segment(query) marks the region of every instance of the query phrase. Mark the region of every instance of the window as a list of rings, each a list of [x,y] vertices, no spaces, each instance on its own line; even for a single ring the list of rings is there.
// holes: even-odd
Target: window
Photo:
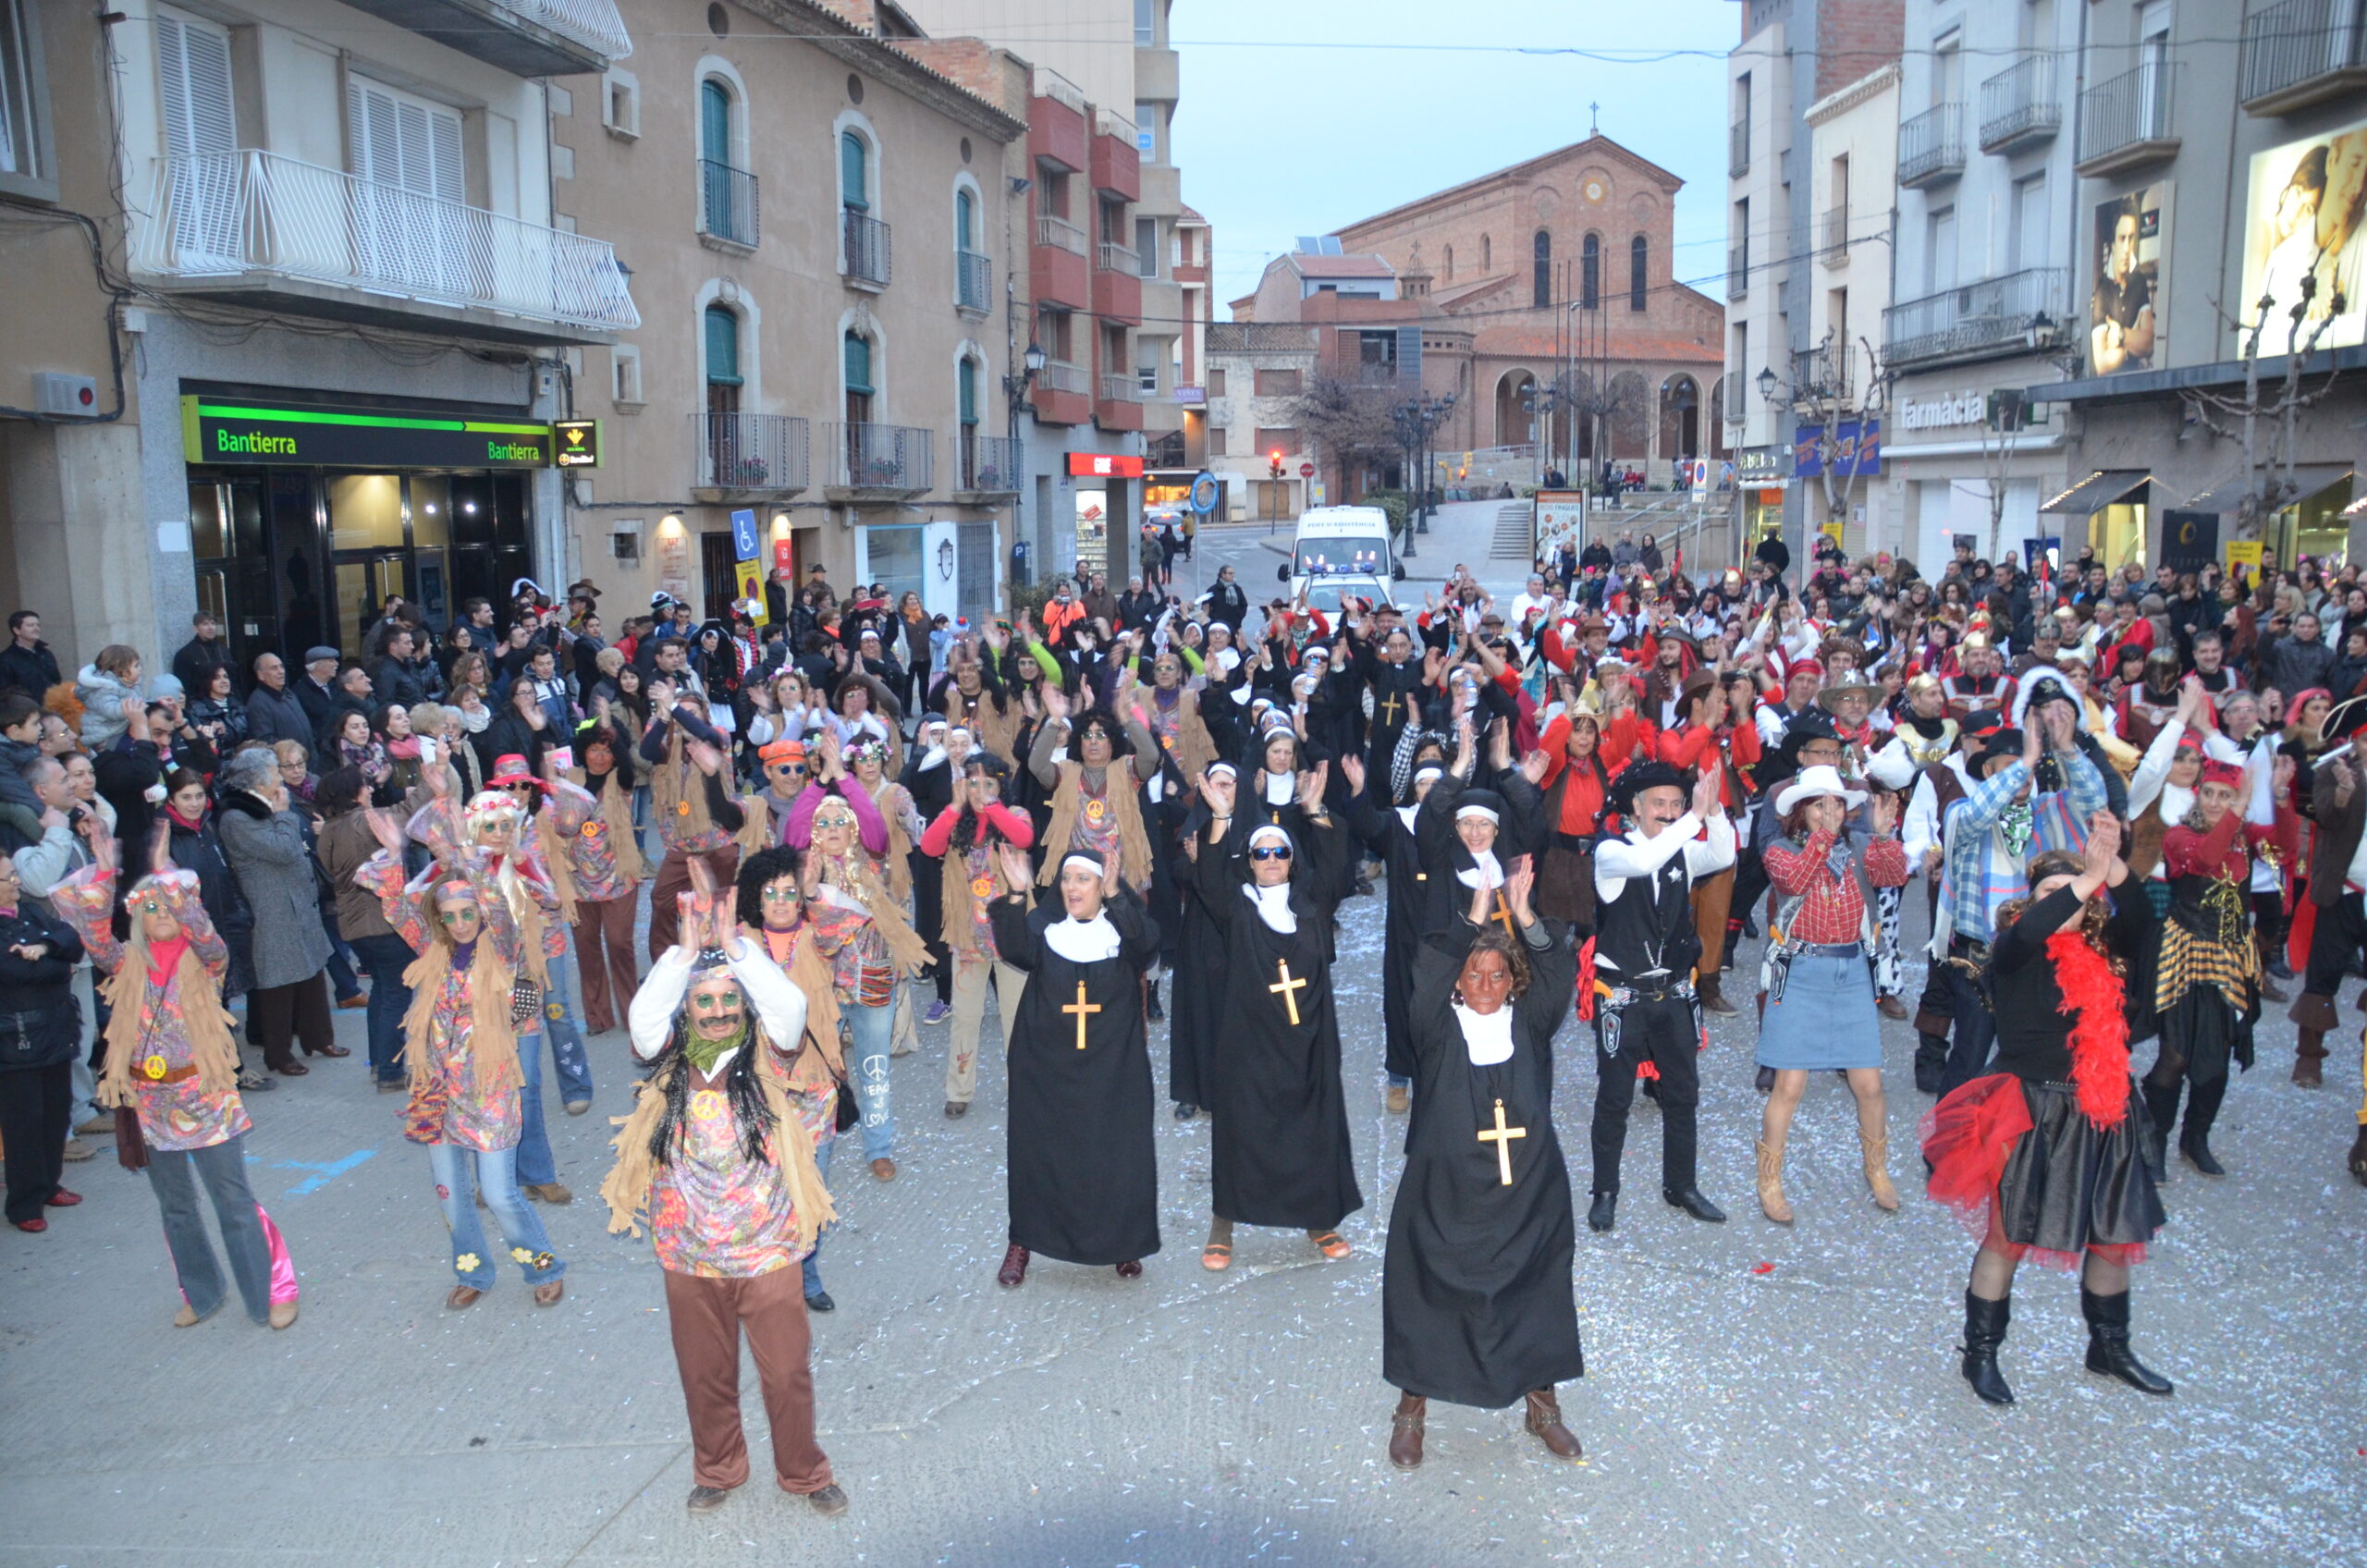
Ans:
[[[964,252],[975,251],[977,248],[975,242],[975,199],[968,190],[964,189],[956,191],[955,213],[955,237],[958,250]]]
[[[364,179],[458,203],[465,200],[461,118],[456,111],[357,76],[349,80],[354,172]],[[190,61],[195,66],[200,53],[192,47]],[[227,60],[223,79],[227,83]]]
[[[1398,334],[1394,329],[1361,331],[1358,335],[1358,354],[1360,365],[1377,374],[1395,374],[1398,360]]]
[[[1534,308],[1544,309],[1552,305],[1551,267],[1551,240],[1549,232],[1541,228],[1534,233],[1532,246],[1532,304]]]
[[[1963,68],[1962,37],[1959,31],[1952,31],[1934,43],[1933,106],[1957,104],[1962,101]]]
[[[1156,9],[1160,0],[1134,0],[1134,46],[1140,48],[1156,47]]]
[[[1937,294],[1953,288],[1956,282],[1956,215],[1952,205],[1930,212],[1928,218],[1925,264],[1927,294]]]
[[[1481,238],[1480,265],[1482,276],[1486,276],[1492,270],[1491,238],[1484,233]]]
[[[639,408],[644,403],[638,346],[619,344],[611,348],[612,366],[611,400],[619,407]]]
[[[637,80],[629,72],[612,68],[604,79],[602,100],[602,123],[609,132],[621,138],[633,139],[639,136],[639,100]]]
[[[2044,266],[2048,262],[2048,196],[2046,177],[2042,172],[2015,184],[2014,237],[2013,240],[2016,270],[2022,270]]]
[[[845,419],[850,425],[870,423],[875,392],[873,381],[873,344],[858,331],[849,330],[843,337],[843,368],[845,386]]]
[[[0,192],[53,200],[57,194],[41,39],[34,0],[0,0]],[[155,23],[160,30],[165,22],[160,14]]]
[[[167,153],[174,158],[228,152],[237,146],[232,85],[231,49],[228,32],[215,24],[160,9],[154,18],[161,100]],[[357,172],[369,173],[368,165],[357,155]]]
[[[978,366],[976,360],[965,356],[957,362],[957,423],[963,427],[965,438],[975,433],[975,428],[979,423],[977,392]]]
[[[725,82],[710,78],[700,83],[699,126],[701,192],[701,233],[752,247],[757,239],[754,182],[734,161],[738,106],[731,90]]]
[[[1442,281],[1451,284],[1454,279],[1454,256],[1453,245],[1449,244],[1443,248],[1442,267]]]
[[[1631,312],[1641,312],[1647,310],[1649,290],[1649,244],[1646,236],[1638,235],[1631,239],[1630,259],[1629,303]]]
[[[1159,116],[1159,106],[1153,104],[1138,102],[1134,106],[1134,122],[1136,128],[1137,152],[1141,158],[1157,162],[1157,127]]]
[[[1295,455],[1299,450],[1299,432],[1294,427],[1260,427],[1257,432],[1257,454],[1262,457],[1269,457],[1278,452],[1286,458]]]
[[[1226,396],[1226,371],[1221,368],[1211,368],[1207,372],[1205,395],[1211,399]]]
[[[1207,432],[1207,456],[1212,458],[1228,456],[1228,433],[1226,428],[1221,426],[1210,426]]]
[[[357,76],[349,77],[350,144],[354,173],[362,182],[355,191],[354,241],[362,275],[462,296],[471,288],[475,250],[467,209],[461,117],[449,108]],[[219,236],[207,250],[236,249],[248,244],[239,214],[225,213],[230,223],[214,231],[215,213],[200,214],[196,220]],[[212,202],[227,202],[232,193],[229,181],[213,187]],[[190,218],[177,213],[176,221],[186,230]]]
[[[1134,222],[1134,245],[1140,276],[1146,278],[1158,278],[1160,275],[1159,247],[1159,227],[1156,218],[1139,217]]]
[[[840,140],[840,175],[841,204],[847,210],[858,213],[868,213],[871,205],[869,198],[869,152],[867,144],[858,133],[851,130],[842,133]]]
[[[1044,349],[1049,361],[1063,364],[1073,364],[1073,313],[1065,309],[1047,305],[1038,307],[1036,342]]]
[[[1157,359],[1148,359],[1140,363],[1137,368],[1136,380],[1139,390],[1147,398],[1154,398],[1160,392],[1160,369]],[[1149,348],[1154,346],[1147,342],[1141,347]]]
[[[709,412],[735,412],[739,407],[739,394],[743,382],[741,368],[740,320],[736,313],[724,305],[708,305],[704,314],[707,399]]]
[[[1254,395],[1259,397],[1275,397],[1294,396],[1301,391],[1301,372],[1294,368],[1258,369],[1254,372]]]
[[[1599,309],[1601,277],[1601,244],[1600,235],[1590,232],[1583,239],[1581,259],[1580,308],[1588,310]]]

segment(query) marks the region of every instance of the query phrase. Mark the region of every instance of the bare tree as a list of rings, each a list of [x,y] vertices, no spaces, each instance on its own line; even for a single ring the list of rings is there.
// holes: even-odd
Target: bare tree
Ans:
[[[1830,329],[1816,349],[1806,355],[1792,389],[1793,408],[1815,433],[1811,444],[1828,518],[1846,520],[1868,478],[1863,449],[1866,428],[1880,422],[1886,405],[1890,374],[1869,340],[1860,337],[1858,353],[1862,374],[1852,364],[1847,343]],[[1857,426],[1857,434],[1846,441],[1841,434],[1845,413]]]
[[[2316,267],[2299,279],[2300,297],[2287,311],[2282,382],[2264,395],[2259,350],[2275,301],[2266,293],[2256,302],[2251,324],[2232,323],[2243,336],[2244,386],[2240,398],[2191,388],[2180,392],[2187,410],[2214,435],[2240,441],[2245,487],[2238,503],[2235,536],[2247,541],[2262,538],[2268,517],[2300,496],[2295,474],[2300,411],[2325,399],[2336,378],[2331,365],[2314,391],[2304,385],[2304,365],[2325,332],[2348,308],[2344,293],[2336,287],[2325,313],[2311,321],[2310,308],[2317,289]]]
[[[1287,418],[1312,442],[1313,449],[1341,468],[1343,480],[1354,466],[1377,459],[1385,459],[1399,451],[1399,441],[1392,413],[1393,389],[1390,385],[1362,383],[1318,370],[1310,374],[1300,392],[1285,405]]]

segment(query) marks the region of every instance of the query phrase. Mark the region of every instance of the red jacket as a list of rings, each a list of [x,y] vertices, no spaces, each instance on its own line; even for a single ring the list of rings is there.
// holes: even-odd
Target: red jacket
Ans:
[[[1658,753],[1660,760],[1697,777],[1704,767],[1717,766],[1722,798],[1730,815],[1738,811],[1745,800],[1736,768],[1755,765],[1761,757],[1761,748],[1755,726],[1748,724],[1731,727],[1682,725],[1659,733]]]

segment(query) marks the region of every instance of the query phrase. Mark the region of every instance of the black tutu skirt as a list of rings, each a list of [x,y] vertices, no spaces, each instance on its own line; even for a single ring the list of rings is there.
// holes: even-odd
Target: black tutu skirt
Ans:
[[[2079,1109],[2076,1087],[2065,1083],[2027,1082],[2009,1074],[1994,1074],[1968,1083],[1943,1098],[1922,1122],[1923,1154],[1932,1167],[1928,1194],[1957,1214],[1976,1239],[1987,1243],[1993,1227],[2016,1260],[2030,1253],[2045,1267],[2074,1268],[2091,1252],[2121,1265],[2139,1262],[2166,1218],[2153,1179],[2142,1158],[2139,1138],[2150,1122],[2134,1080],[2129,1083],[2127,1111],[2116,1126],[2100,1129]]]

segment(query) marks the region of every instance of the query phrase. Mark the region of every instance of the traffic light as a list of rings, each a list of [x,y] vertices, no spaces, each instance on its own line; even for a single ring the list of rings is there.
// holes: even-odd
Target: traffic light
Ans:
[[[1284,476],[1283,455],[1280,448],[1269,454],[1269,478],[1280,481]]]

